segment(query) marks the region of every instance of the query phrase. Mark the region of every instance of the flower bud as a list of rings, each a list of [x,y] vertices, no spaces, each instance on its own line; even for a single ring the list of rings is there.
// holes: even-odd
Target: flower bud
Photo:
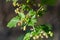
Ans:
[[[33,37],[34,40],[37,38]]]
[[[24,32],[26,30],[26,26],[24,26],[23,28]]]

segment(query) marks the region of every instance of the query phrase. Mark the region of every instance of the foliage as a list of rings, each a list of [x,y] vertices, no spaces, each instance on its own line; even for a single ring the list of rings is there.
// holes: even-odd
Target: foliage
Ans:
[[[51,27],[50,27],[46,25],[41,25],[36,27],[35,26],[35,31],[33,31],[29,32],[25,35],[24,40],[30,40],[30,38],[36,39],[40,38],[44,38],[44,37],[48,38],[48,34],[51,38],[53,35],[54,34],[50,31],[52,31]],[[28,37],[29,37],[29,38],[28,39]]]
[[[12,27],[16,27],[16,23],[19,21],[19,17],[17,16],[13,18],[12,18],[10,22],[8,23],[7,27],[12,28]]]
[[[36,23],[37,25],[37,21],[38,19],[36,18],[40,18],[40,17],[44,15],[42,14],[45,14],[47,10],[46,5],[52,5],[56,2],[53,0],[41,0],[41,4],[40,2],[38,3],[37,4],[36,0],[35,1],[33,0],[23,0],[25,1],[21,0],[21,3],[18,2],[18,0],[12,0],[13,2],[13,6],[18,8],[15,9],[15,14],[16,12],[17,16],[11,19],[7,25],[7,27],[11,28],[16,27],[16,25],[20,26],[22,30],[23,28],[23,31],[27,31],[23,39],[24,40],[30,40],[31,38],[34,39],[34,40],[39,38],[40,36],[42,38],[47,37],[45,38],[52,37],[53,36],[52,27],[52,26],[48,24],[38,25],[37,27]],[[28,32],[27,27],[33,27],[29,29],[29,30]],[[35,9],[36,6],[38,8]],[[35,8],[33,8],[33,7],[34,7]]]
[[[24,38],[23,40],[30,40],[30,33],[27,33]]]
[[[56,0],[41,0],[41,3],[44,4],[50,5],[53,6],[56,2]]]

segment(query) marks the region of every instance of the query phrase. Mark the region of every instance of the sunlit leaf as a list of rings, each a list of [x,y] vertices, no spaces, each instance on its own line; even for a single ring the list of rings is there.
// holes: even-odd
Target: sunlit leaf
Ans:
[[[27,2],[28,4],[30,0],[27,0]]]
[[[35,11],[31,10],[30,10],[28,14],[31,16],[35,15],[37,13]]]
[[[34,17],[33,15],[28,23],[28,26],[34,26],[34,25],[37,21],[35,17],[35,14]]]
[[[26,8],[26,5],[23,5],[21,6],[23,10],[24,9]]]
[[[30,40],[30,34],[32,33],[26,33],[26,35],[25,35],[23,40]]]
[[[21,20],[25,18],[25,17],[24,13],[21,12],[19,13],[18,14],[21,19]]]
[[[18,24],[19,18],[17,15],[16,17],[12,18],[8,24],[7,23],[7,27],[11,28],[16,27],[17,22]]]

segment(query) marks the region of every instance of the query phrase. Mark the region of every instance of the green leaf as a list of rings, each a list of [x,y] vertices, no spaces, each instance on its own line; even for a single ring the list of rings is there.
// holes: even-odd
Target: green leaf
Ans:
[[[38,14],[40,16],[42,16],[44,11],[39,11]]]
[[[46,4],[52,6],[56,3],[56,0],[41,0],[41,4],[45,5]]]
[[[24,13],[21,12],[18,14],[21,19],[21,20],[25,18],[25,17]]]
[[[16,27],[17,22],[19,21],[19,17],[17,16],[13,18],[12,18],[8,24],[7,23],[7,27],[11,28]]]
[[[30,10],[28,14],[31,16],[36,15],[36,12],[32,10]]]
[[[31,2],[29,1],[31,0],[27,0],[27,3]]]
[[[40,28],[46,32],[49,33],[47,32],[51,31],[51,27],[50,27],[46,25],[40,25]]]
[[[29,22],[28,26],[34,26],[34,23],[33,22]]]
[[[31,18],[31,19],[35,19],[36,16],[34,14]]]
[[[37,21],[35,17],[35,14],[34,17],[33,15],[28,23],[28,26],[34,26],[34,25]]]
[[[52,30],[52,25],[50,24],[44,24],[50,29],[48,30]]]
[[[34,26],[34,24],[35,24],[37,20],[36,19],[36,12],[32,10],[30,10],[28,14],[30,14],[28,15],[32,17],[29,19],[28,26]]]
[[[28,5],[22,4],[21,6],[22,10],[27,11],[31,10],[31,9]]]
[[[24,9],[26,8],[26,5],[22,5],[21,8]]]
[[[30,40],[30,34],[32,33],[26,33],[26,35],[25,35],[23,40]]]

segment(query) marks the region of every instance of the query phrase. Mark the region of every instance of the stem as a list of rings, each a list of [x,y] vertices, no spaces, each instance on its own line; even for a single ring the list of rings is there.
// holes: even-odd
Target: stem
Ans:
[[[34,32],[36,32],[35,27],[33,25]]]

